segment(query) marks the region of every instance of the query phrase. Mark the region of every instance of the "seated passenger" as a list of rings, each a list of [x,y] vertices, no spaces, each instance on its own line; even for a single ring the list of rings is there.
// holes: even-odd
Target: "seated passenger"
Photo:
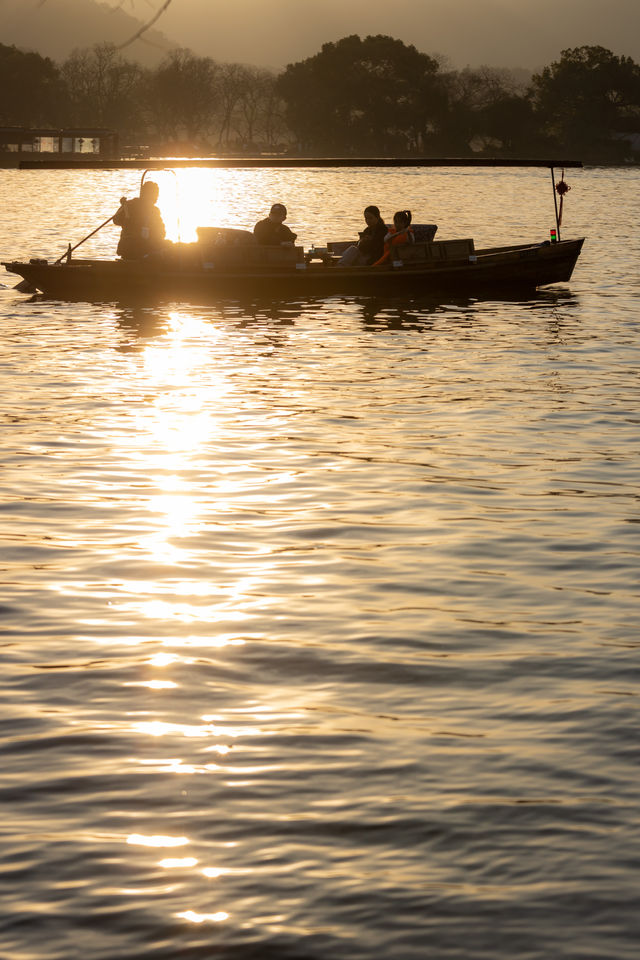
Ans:
[[[370,205],[364,209],[364,218],[367,225],[364,231],[359,233],[360,240],[357,244],[350,247],[346,250],[336,266],[365,265],[371,265],[383,255],[384,249],[384,239],[387,232],[387,227],[382,218],[378,206]]]
[[[155,205],[159,194],[158,184],[153,181],[145,181],[140,188],[140,196],[129,200],[122,198],[120,207],[113,218],[113,223],[122,228],[117,250],[118,255],[124,259],[141,259],[152,253],[158,252],[165,246],[165,228],[159,208]]]
[[[410,226],[412,217],[411,211],[407,210],[395,212],[393,219],[394,224],[384,238],[384,253],[373,265],[378,266],[389,260],[392,247],[404,244],[416,242],[412,227]]]
[[[294,245],[297,235],[283,224],[287,216],[287,211],[285,205],[276,202],[271,208],[269,216],[255,224],[254,229],[254,235],[257,242],[262,245]]]

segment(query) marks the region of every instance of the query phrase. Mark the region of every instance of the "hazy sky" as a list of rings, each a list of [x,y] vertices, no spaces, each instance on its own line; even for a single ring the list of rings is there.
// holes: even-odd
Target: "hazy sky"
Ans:
[[[456,67],[486,63],[498,66],[538,67],[556,59],[563,48],[585,44],[599,44],[640,61],[640,0],[447,0],[279,0],[174,0],[158,24],[165,33],[191,48],[221,60],[242,61],[277,67],[316,53],[322,43],[351,34],[385,33],[414,44],[423,52],[446,54]],[[141,13],[160,6],[162,0],[135,0],[134,7]]]
[[[444,56],[453,68],[482,65],[536,69],[557,59],[564,48],[596,43],[640,62],[640,0],[315,0],[173,0],[156,25],[171,41],[218,60],[250,63],[277,69],[316,53],[322,44],[352,34],[388,34],[418,47],[423,52]],[[90,0],[44,0],[0,0],[0,41],[35,47],[59,60],[68,54],[73,46],[88,46],[105,38],[96,26]],[[119,18],[123,12],[148,21],[165,0],[101,0],[121,14],[107,17],[118,38],[131,27]],[[127,55],[161,55],[160,51],[137,44],[127,50]]]

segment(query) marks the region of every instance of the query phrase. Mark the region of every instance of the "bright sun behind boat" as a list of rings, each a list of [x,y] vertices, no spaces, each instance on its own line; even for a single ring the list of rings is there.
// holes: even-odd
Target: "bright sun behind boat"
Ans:
[[[212,184],[211,170],[197,168],[193,169],[164,170],[152,171],[148,178],[156,181],[161,189],[158,203],[165,225],[167,238],[173,242],[191,243],[197,240],[196,230],[198,226],[228,224],[231,219],[230,205],[223,189],[220,177],[214,175]]]

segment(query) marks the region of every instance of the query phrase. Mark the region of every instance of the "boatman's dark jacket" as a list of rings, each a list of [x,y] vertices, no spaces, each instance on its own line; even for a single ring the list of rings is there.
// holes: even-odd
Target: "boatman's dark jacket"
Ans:
[[[113,217],[114,224],[123,227],[117,249],[118,255],[125,259],[140,259],[152,253],[156,252],[162,247],[165,236],[165,227],[160,212],[156,206],[137,197],[124,202]]]
[[[273,221],[268,217],[256,223],[254,230],[254,235],[257,242],[262,245],[279,245],[283,243],[294,243],[297,237],[286,225]]]

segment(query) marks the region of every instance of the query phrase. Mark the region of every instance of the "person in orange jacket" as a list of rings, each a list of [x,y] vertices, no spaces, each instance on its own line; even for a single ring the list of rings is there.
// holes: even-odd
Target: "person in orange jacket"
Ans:
[[[386,235],[384,239],[384,243],[385,249],[383,255],[372,265],[377,266],[382,264],[389,260],[391,252],[393,246],[415,242],[415,238],[413,230],[410,225],[412,218],[411,210],[403,210],[395,213],[393,219],[393,226]]]

